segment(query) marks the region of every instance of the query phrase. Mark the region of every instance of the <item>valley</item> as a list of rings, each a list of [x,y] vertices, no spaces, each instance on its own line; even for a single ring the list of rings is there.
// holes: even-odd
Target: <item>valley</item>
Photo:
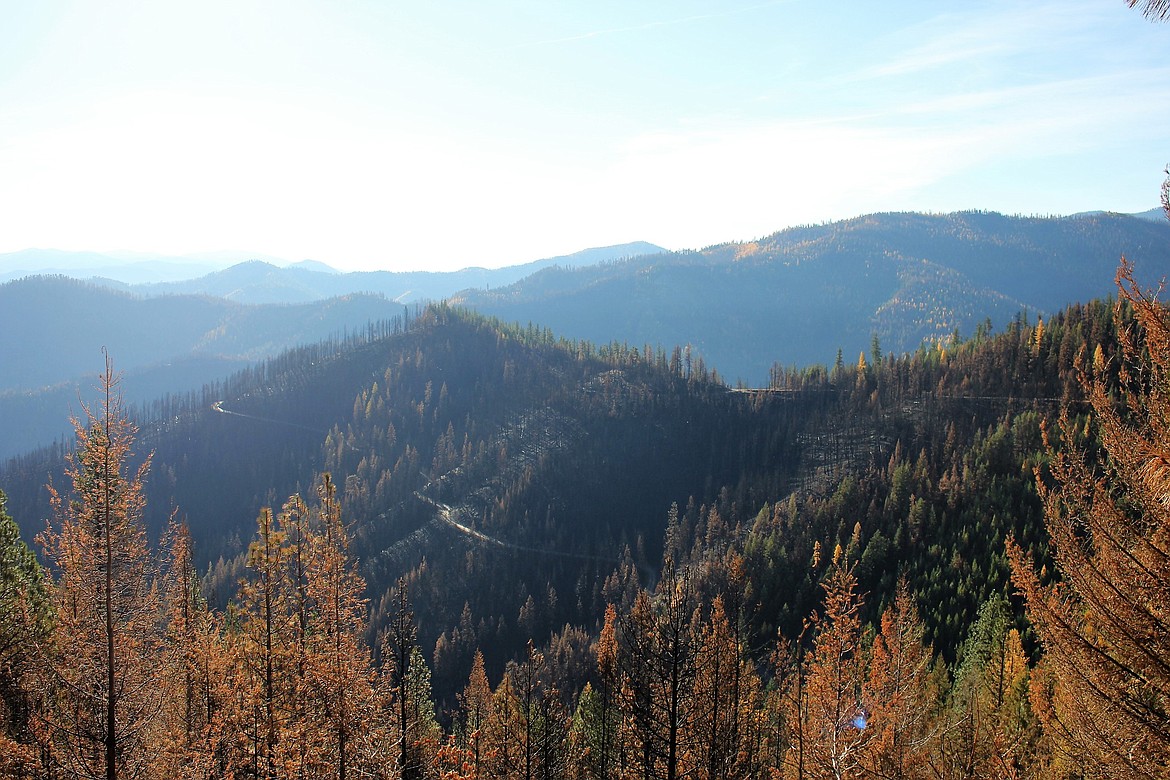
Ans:
[[[971,337],[926,342],[907,352],[886,351],[876,336],[856,360],[797,368],[774,364],[762,387],[730,386],[693,350],[563,338],[549,328],[512,324],[446,303],[429,304],[337,339],[296,347],[189,394],[162,399],[137,414],[135,443],[119,455],[131,471],[151,459],[141,490],[142,540],[164,561],[180,527],[191,592],[185,606],[207,616],[203,663],[229,663],[225,689],[200,693],[216,699],[241,688],[250,667],[227,644],[253,636],[264,598],[279,598],[296,646],[296,597],[311,586],[314,561],[335,561],[336,588],[347,589],[347,664],[376,671],[388,697],[402,696],[401,658],[427,679],[417,693],[434,710],[414,727],[466,741],[469,674],[507,686],[529,685],[569,763],[590,761],[567,741],[573,713],[586,724],[599,687],[654,673],[651,657],[670,635],[683,644],[688,707],[699,707],[707,654],[731,631],[740,647],[721,661],[741,670],[752,693],[737,706],[743,718],[786,718],[790,728],[819,728],[784,701],[818,678],[812,661],[842,630],[869,646],[891,621],[909,621],[911,650],[930,660],[952,687],[917,688],[941,707],[929,749],[937,761],[960,749],[947,722],[991,730],[979,762],[1037,760],[1037,713],[990,704],[997,726],[962,714],[998,661],[1028,665],[1043,654],[1039,637],[1016,587],[1047,587],[1049,574],[1029,586],[1022,559],[1049,573],[1054,565],[1045,483],[1056,460],[1051,430],[1091,448],[1089,412],[1105,413],[1093,383],[1126,391],[1138,319],[1108,300],[1072,305],[1042,318],[1019,312],[1001,331],[984,322]],[[24,453],[0,469],[7,509],[23,539],[34,539],[62,509],[45,486],[69,485],[73,468],[60,447]],[[761,744],[759,771],[789,760],[792,732],[743,732]],[[856,685],[876,667],[877,649],[853,656]],[[425,740],[410,748],[431,767],[443,760]],[[637,700],[615,698],[611,706],[633,719]],[[648,738],[631,725],[627,746]]]

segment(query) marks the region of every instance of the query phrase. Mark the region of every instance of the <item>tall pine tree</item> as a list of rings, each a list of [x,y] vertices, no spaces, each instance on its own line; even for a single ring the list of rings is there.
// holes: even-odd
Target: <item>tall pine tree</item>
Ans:
[[[41,646],[39,676],[43,704],[38,724],[49,759],[67,773],[83,777],[125,778],[150,776],[160,729],[164,682],[173,665],[173,653],[165,640],[162,611],[155,587],[155,563],[148,550],[142,519],[144,507],[143,482],[149,467],[149,456],[134,466],[133,447],[136,431],[123,409],[117,378],[108,355],[99,386],[101,398],[98,408],[83,407],[84,419],[75,418],[76,450],[69,458],[66,472],[72,488],[67,494],[49,486],[54,521],[40,538],[54,573],[50,594],[56,618],[54,643]]]

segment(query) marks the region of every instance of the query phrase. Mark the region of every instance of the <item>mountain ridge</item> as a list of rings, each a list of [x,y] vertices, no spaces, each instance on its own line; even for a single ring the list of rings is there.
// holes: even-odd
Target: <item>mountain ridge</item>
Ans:
[[[491,269],[473,265],[452,271],[341,271],[323,262],[309,259],[291,262],[255,253],[229,252],[203,253],[189,256],[141,255],[130,253],[29,249],[0,254],[0,283],[30,276],[60,275],[126,289],[144,295],[207,293],[227,298],[221,280],[235,278],[260,262],[271,276],[265,279],[255,278],[243,289],[229,287],[226,293],[233,293],[236,301],[254,303],[290,303],[305,302],[351,292],[380,292],[404,303],[422,298],[438,300],[463,287],[505,285],[534,271],[554,265],[577,266],[607,261],[631,255],[667,251],[645,241],[589,248],[577,252]],[[316,275],[360,280],[360,284],[343,284]],[[292,275],[298,283],[285,281],[283,275]],[[286,286],[284,295],[272,291]],[[317,288],[305,281],[317,281]],[[273,289],[264,289],[267,282]]]
[[[1009,217],[991,212],[959,212],[943,215],[900,212],[867,215],[840,222],[786,229],[752,242],[718,244],[703,250],[635,258],[622,263],[579,269],[546,269],[502,290],[465,290],[452,301],[505,320],[538,322],[565,336],[603,342],[614,339],[632,344],[689,343],[726,377],[759,385],[774,362],[804,366],[828,360],[838,348],[850,359],[869,350],[874,337],[891,352],[913,351],[923,344],[951,340],[955,332],[970,334],[986,320],[999,329],[1026,310],[1030,316],[1050,314],[1071,303],[1109,295],[1119,258],[1124,254],[1135,262],[1141,281],[1153,283],[1170,272],[1170,223],[1120,215],[1049,218]]]
[[[760,387],[776,367],[832,363],[834,354],[851,364],[875,345],[890,353],[908,352],[991,327],[1001,329],[1017,317],[1047,316],[1072,302],[1109,295],[1118,257],[1129,255],[1145,283],[1170,275],[1170,223],[1110,213],[1060,218],[1010,217],[989,212],[959,212],[945,215],[899,212],[861,216],[846,221],[788,228],[750,242],[729,242],[700,250],[631,254],[654,245],[618,245],[513,267],[511,284],[451,292],[450,287],[470,281],[470,276],[332,273],[312,264],[281,268],[259,259],[202,278],[209,286],[185,295],[169,285],[142,288],[50,277],[0,284],[0,340],[13,358],[0,386],[0,421],[10,434],[0,446],[0,457],[53,441],[66,430],[50,410],[77,396],[78,380],[91,369],[103,345],[119,358],[132,399],[144,401],[163,392],[185,392],[299,342],[353,333],[403,312],[402,295],[421,295],[437,277],[446,287],[433,293],[505,321],[539,324],[569,339],[679,348],[729,380]],[[468,271],[500,282],[499,271]],[[280,303],[248,304],[248,298],[264,297]],[[332,288],[338,296],[321,299]]]
[[[224,599],[239,580],[254,519],[261,508],[314,482],[318,472],[334,474],[371,600],[374,631],[388,619],[388,590],[405,577],[415,600],[423,647],[435,648],[435,684],[451,698],[463,683],[476,636],[497,671],[529,638],[541,642],[565,625],[594,626],[608,603],[626,601],[632,588],[651,584],[660,555],[681,563],[740,545],[763,608],[750,619],[764,637],[793,629],[819,594],[803,563],[840,543],[879,612],[901,572],[940,606],[929,637],[949,659],[987,594],[1005,587],[1007,564],[998,546],[1006,533],[1035,544],[1041,507],[1024,462],[1042,449],[1041,421],[1058,413],[1052,398],[1076,398],[1075,370],[1058,358],[1093,342],[1104,343],[1107,366],[1115,348],[1110,306],[1100,302],[1059,312],[1042,330],[1015,322],[1003,333],[868,363],[778,373],[768,388],[738,393],[677,352],[569,342],[535,326],[520,328],[449,306],[430,306],[411,322],[350,343],[297,348],[187,398],[169,399],[141,424],[140,445],[153,456],[146,517],[153,536],[161,533],[176,505],[190,523],[210,599]],[[61,464],[59,452],[0,468],[13,512],[29,532],[48,509],[43,486]],[[460,626],[468,657],[439,659],[453,626]]]

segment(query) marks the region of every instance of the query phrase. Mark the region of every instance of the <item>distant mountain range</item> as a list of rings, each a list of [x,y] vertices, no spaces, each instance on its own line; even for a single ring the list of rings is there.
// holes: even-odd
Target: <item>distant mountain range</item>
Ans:
[[[46,443],[64,432],[67,411],[101,365],[100,349],[105,345],[125,374],[128,400],[145,402],[164,393],[182,393],[284,349],[365,328],[368,323],[402,314],[405,304],[441,298],[505,320],[550,328],[556,336],[670,349],[681,345],[727,380],[764,385],[773,367],[832,362],[839,351],[848,363],[871,351],[873,337],[886,352],[909,352],[924,344],[972,334],[984,323],[998,330],[1026,311],[1030,319],[1113,293],[1113,276],[1122,253],[1135,262],[1140,279],[1151,285],[1170,273],[1170,224],[1155,211],[1134,216],[1103,212],[1056,218],[1009,217],[989,212],[942,214],[892,213],[784,230],[757,241],[721,244],[699,251],[673,252],[642,242],[595,249],[500,269],[470,268],[455,272],[343,273],[311,260],[284,267],[253,259],[194,278],[132,285],[102,277],[83,282],[61,276],[27,278],[0,284],[0,342],[7,360],[0,378],[0,458]],[[107,255],[55,253],[59,265],[76,277],[103,266]],[[31,254],[0,255],[0,274],[9,273]]]
[[[1157,207],[1141,212],[1132,213],[1127,215],[1138,218],[1158,222],[1164,222],[1168,219],[1165,210],[1161,207]],[[1074,217],[1102,216],[1114,213],[1106,211],[1090,211],[1070,215]]]
[[[342,273],[326,264],[308,259],[288,265],[274,258],[251,255],[241,262],[239,252],[191,257],[152,257],[139,260],[129,256],[52,250],[28,250],[0,255],[0,283],[34,275],[62,275],[147,296],[168,295],[210,295],[246,304],[303,303],[354,293],[375,293],[400,303],[443,299],[462,289],[503,287],[547,267],[578,267],[667,250],[644,241],[592,249],[497,269],[473,267],[451,272],[412,271],[400,272],[383,271]],[[227,268],[224,260],[235,259]]]
[[[886,352],[909,352],[926,343],[949,340],[955,332],[968,337],[985,321],[998,330],[1025,311],[1032,318],[1115,292],[1113,276],[1123,253],[1136,264],[1139,278],[1152,285],[1170,273],[1170,222],[1110,213],[1060,218],[1008,217],[990,212],[966,212],[943,215],[908,213],[876,214],[824,225],[790,228],[754,242],[721,244],[696,252],[643,256],[619,263],[576,269],[550,268],[503,289],[465,291],[451,301],[507,321],[536,322],[561,336],[603,343],[616,339],[632,345],[689,344],[729,381],[741,378],[753,386],[765,382],[774,361],[787,366],[832,362],[839,348],[847,361],[856,362],[860,352],[869,353],[874,335]]]
[[[403,313],[403,307],[376,295],[350,295],[308,304],[276,306],[248,306],[209,296],[144,297],[82,281],[60,277],[29,277],[0,285],[0,351],[6,357],[0,377],[0,458],[48,443],[68,429],[68,416],[88,394],[102,365],[102,348],[106,349],[124,375],[123,391],[128,401],[143,404],[168,393],[185,393],[284,350],[366,328],[368,322],[386,320]]]
[[[471,284],[505,285],[539,269],[612,261],[640,251],[664,251],[653,244],[639,243],[595,249],[498,270],[474,269],[449,273],[340,273],[323,264],[306,261],[282,268],[258,259],[182,282],[129,285],[106,278],[82,280],[63,275],[29,276],[0,284],[0,348],[6,356],[0,382],[0,459],[49,443],[68,431],[68,415],[88,393],[102,364],[101,349],[105,346],[124,375],[123,390],[128,401],[145,404],[166,393],[182,394],[292,347],[365,330],[368,324],[404,314],[404,301],[444,298]],[[81,276],[111,258],[91,253],[50,253],[58,264]],[[0,272],[20,261],[0,255]],[[31,253],[14,253],[28,261]]]
[[[0,283],[34,275],[62,275],[80,279],[97,279],[124,285],[177,281],[205,275],[247,259],[279,260],[250,253],[224,251],[185,256],[169,256],[127,252],[84,252],[49,249],[28,249],[20,251],[0,254]]]
[[[404,303],[444,299],[463,289],[474,288],[488,289],[508,285],[543,269],[554,267],[574,268],[646,254],[664,252],[662,248],[644,241],[607,247],[589,249],[570,255],[539,260],[524,264],[495,269],[471,268],[450,272],[393,272],[385,271],[340,273],[321,263],[305,262],[282,268],[266,262],[255,261],[238,264],[222,271],[191,280],[135,286],[131,288],[136,293],[148,295],[171,294],[193,294],[212,295],[243,303],[304,303],[357,292],[378,294],[398,303]]]

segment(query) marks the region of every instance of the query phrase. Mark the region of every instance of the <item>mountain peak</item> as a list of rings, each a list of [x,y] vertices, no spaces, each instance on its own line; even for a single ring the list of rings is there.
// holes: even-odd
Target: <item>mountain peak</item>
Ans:
[[[309,259],[306,259],[287,265],[288,269],[296,269],[318,273],[324,273],[334,275],[341,273],[340,271],[326,264],[319,261]]]

